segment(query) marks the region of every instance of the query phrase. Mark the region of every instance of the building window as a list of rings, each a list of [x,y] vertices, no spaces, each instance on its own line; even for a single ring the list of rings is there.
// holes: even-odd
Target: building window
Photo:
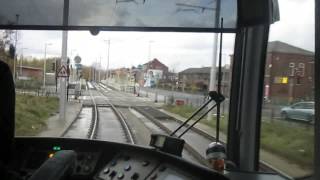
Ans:
[[[298,67],[299,71],[298,73],[300,74],[297,74],[301,77],[303,77],[305,73],[305,64],[303,63],[299,63]]]
[[[274,77],[274,79],[273,83],[276,84],[287,84],[288,82],[288,77],[284,77],[276,76],[278,77]]]
[[[301,85],[302,81],[302,78],[299,76],[297,76],[296,79],[296,85]]]

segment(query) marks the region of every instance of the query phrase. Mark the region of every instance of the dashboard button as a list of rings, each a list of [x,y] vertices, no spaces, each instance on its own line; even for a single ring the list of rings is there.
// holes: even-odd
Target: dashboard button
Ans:
[[[77,157],[78,160],[80,161],[84,159],[84,155],[83,154],[79,154]]]
[[[131,180],[137,180],[139,178],[139,174],[137,173],[135,173],[131,176]]]
[[[109,175],[110,178],[112,178],[116,176],[117,172],[116,171],[112,171]]]
[[[160,167],[159,171],[162,172],[166,170],[166,168],[167,167],[163,166],[161,167]]]
[[[151,180],[155,180],[157,178],[157,174],[155,174],[151,176],[150,179]]]
[[[125,155],[124,158],[125,161],[128,161],[130,158],[130,156]]]
[[[115,166],[117,163],[115,160],[111,162],[111,166]]]
[[[105,168],[103,171],[104,174],[108,174],[110,171],[110,169],[109,168]]]
[[[93,156],[89,154],[87,157],[87,160],[90,161],[93,159]]]
[[[126,165],[124,168],[125,171],[130,171],[131,170],[131,166],[130,165]]]
[[[119,173],[117,177],[119,179],[123,179],[124,178],[124,174],[123,173]]]
[[[147,166],[151,163],[148,161],[143,161],[142,164],[143,166]]]
[[[84,171],[86,172],[90,172],[91,169],[90,166],[86,165],[84,167]]]

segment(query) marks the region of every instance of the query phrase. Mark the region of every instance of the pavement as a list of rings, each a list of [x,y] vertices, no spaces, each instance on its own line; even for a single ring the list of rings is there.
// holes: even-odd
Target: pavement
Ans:
[[[65,121],[61,122],[59,119],[59,115],[58,113],[53,116],[51,116],[48,120],[47,124],[47,128],[38,134],[37,136],[42,137],[60,137],[65,130],[65,129],[69,127],[72,122],[77,116],[81,109],[82,105],[80,102],[76,101],[69,101],[67,104],[66,114],[66,118]]]

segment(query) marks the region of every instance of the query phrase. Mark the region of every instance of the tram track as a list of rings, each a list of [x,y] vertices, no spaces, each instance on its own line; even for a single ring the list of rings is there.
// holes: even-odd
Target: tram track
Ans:
[[[131,144],[135,144],[135,140],[130,128],[129,127],[125,117],[124,116],[108,99],[102,99],[106,102],[101,104],[97,103],[94,105],[96,105],[98,114],[104,110],[102,109],[106,109],[104,111],[109,108],[116,117],[116,120],[115,118],[105,117],[100,117],[101,124],[102,123],[104,123],[104,127],[112,127],[113,132],[118,128],[114,128],[111,124],[115,125],[115,123],[119,122],[121,126],[117,126],[120,128],[119,131],[122,131],[125,137],[125,141],[122,141],[122,142],[130,143]],[[102,95],[102,96],[107,97],[100,91],[99,90],[99,86],[97,85],[92,85],[98,90],[96,91]],[[116,141],[121,142],[121,141],[120,139],[116,139]],[[109,122],[107,121],[112,121],[110,120],[114,120],[114,122]],[[104,131],[103,127],[101,127],[102,130],[100,131]],[[118,132],[118,134],[122,134],[120,133]],[[109,115],[110,117],[110,112]]]
[[[100,103],[96,101],[95,97],[92,92],[96,90],[96,87],[91,84],[89,86],[89,90],[90,99],[91,103],[87,103],[83,104],[80,111],[76,117],[72,122],[66,129],[62,134],[61,137],[81,138],[90,139],[95,139],[115,141],[134,144],[135,142],[133,136],[125,119],[123,115],[110,101],[106,100],[106,103]],[[118,128],[114,128],[114,124],[120,124]],[[118,136],[111,136],[115,134],[121,134]],[[103,131],[108,128],[111,131]],[[111,138],[116,137],[116,140]],[[121,136],[122,133],[125,136]],[[100,93],[102,92],[96,91]]]

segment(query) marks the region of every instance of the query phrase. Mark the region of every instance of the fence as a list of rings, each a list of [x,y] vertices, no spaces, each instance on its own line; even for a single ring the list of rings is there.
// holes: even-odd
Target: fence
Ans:
[[[58,93],[54,91],[50,90],[46,90],[46,91],[43,89],[16,89],[16,93],[19,94],[25,95],[40,96],[58,96]]]

